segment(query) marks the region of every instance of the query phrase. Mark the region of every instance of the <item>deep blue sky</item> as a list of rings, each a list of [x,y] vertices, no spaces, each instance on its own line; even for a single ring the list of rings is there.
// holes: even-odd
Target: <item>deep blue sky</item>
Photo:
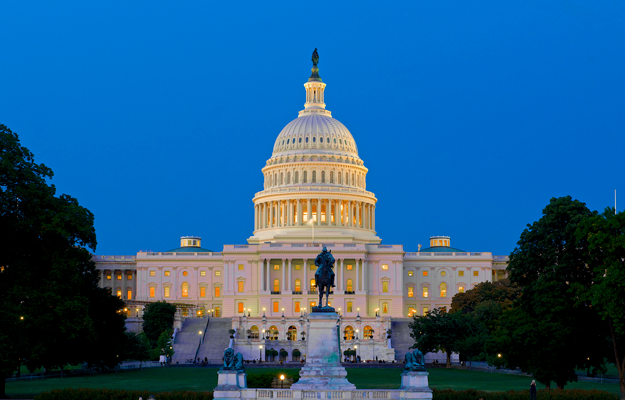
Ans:
[[[403,244],[410,252],[427,243],[430,235],[451,235],[453,246],[466,250],[509,254],[527,223],[537,220],[551,197],[570,195],[599,210],[613,205],[615,188],[621,196],[619,211],[625,207],[625,1],[495,1],[323,2],[152,2],[1,2],[0,121],[19,134],[23,144],[35,153],[36,161],[53,168],[58,192],[71,194],[95,214],[99,254],[132,254],[140,250],[164,251],[178,246],[180,235],[201,235],[208,249],[219,250],[223,244],[245,243],[253,228],[253,195],[263,187],[261,170],[281,129],[302,109],[312,50],[318,47],[328,109],[351,130],[368,171],[367,188],[378,196],[376,228],[384,243]]]

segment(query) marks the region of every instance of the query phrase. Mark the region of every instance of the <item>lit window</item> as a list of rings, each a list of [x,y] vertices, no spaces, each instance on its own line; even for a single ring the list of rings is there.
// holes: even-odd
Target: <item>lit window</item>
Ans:
[[[382,284],[382,292],[387,293],[388,293],[389,286],[389,282],[387,281],[383,281]]]
[[[388,303],[386,302],[384,302],[382,308],[383,312],[382,310],[383,313],[388,313]]]
[[[298,301],[297,300],[294,304],[294,310],[295,312],[299,312],[301,311],[300,306],[300,302]]]
[[[367,325],[364,329],[364,338],[372,338],[373,336],[373,331],[372,327]]]
[[[188,287],[189,289],[188,283],[184,282],[186,283],[182,283],[181,287],[182,297],[188,297]]]
[[[344,339],[347,340],[353,340],[354,338],[354,330],[351,326],[347,326],[344,331]]]
[[[274,301],[273,304],[273,312],[279,312],[279,303],[278,301]]]
[[[217,286],[215,288],[215,296],[213,297],[220,297],[220,288],[221,287]]]
[[[412,307],[409,308],[408,316],[411,317],[416,316],[416,309]]]
[[[422,290],[422,294],[424,298],[427,298],[429,295],[429,290],[428,292],[429,288],[427,287],[423,287]]]
[[[296,279],[295,282],[295,291],[297,292],[301,291],[301,283],[300,279]]]
[[[221,276],[221,272],[220,270],[216,270],[215,272],[215,276]]]
[[[128,274],[127,276],[127,280],[132,280],[132,274]]]
[[[310,301],[309,307],[310,305],[310,309],[312,312],[312,308],[316,306],[316,302],[312,301],[311,303]]]
[[[353,268],[351,264],[348,264],[346,267],[347,270],[352,270]]]
[[[479,274],[479,272],[477,271],[473,271],[473,276],[478,276]]]
[[[310,284],[311,290],[315,290],[315,279],[311,279],[310,282]]]
[[[220,307],[215,307],[215,317],[219,318],[221,316],[220,313]]]
[[[280,283],[278,279],[275,279],[274,282],[273,287],[273,291],[275,292],[279,292],[280,290]]]
[[[408,276],[411,277],[415,274],[414,273],[413,271],[408,271]]]
[[[132,292],[129,288],[129,290],[127,290],[127,300],[132,300]]]
[[[117,297],[121,298],[122,296],[122,292],[121,290],[117,290]]]
[[[443,282],[443,283],[440,284],[440,297],[442,298],[447,297],[447,284]]]
[[[107,280],[111,280],[112,278],[112,276],[111,275],[107,275],[106,278]],[[151,274],[153,277],[152,273],[155,271],[152,271]]]
[[[204,287],[200,287],[200,297],[205,297],[206,295],[206,288]]]
[[[353,303],[352,301],[348,301],[347,304],[347,312],[349,313],[353,312]]]
[[[239,264],[238,267],[239,270],[244,270],[244,264]]]
[[[310,265],[310,270],[316,270],[316,266],[313,264]]]
[[[408,297],[413,298],[414,296],[414,288],[412,287],[408,287]]]
[[[122,280],[122,274],[120,273],[118,274],[117,275],[117,280]]]
[[[244,290],[244,281],[239,281],[237,282],[238,286],[238,292],[243,292]]]
[[[154,276],[156,275],[156,271],[150,271],[150,276]],[[110,276],[107,278],[110,279]]]
[[[465,290],[463,286],[459,286],[458,288],[458,292],[460,293],[464,293]]]
[[[188,272],[187,271],[183,271],[183,276],[187,276],[188,274]]]
[[[423,276],[428,276],[428,271],[423,271]]]
[[[206,271],[200,271],[200,276],[206,276]]]
[[[155,297],[155,287],[150,287],[149,290],[149,296],[151,297]]]
[[[427,314],[429,311],[429,307],[423,307],[423,316],[427,315]]]
[[[274,265],[274,270],[279,270],[280,268],[280,266],[278,265]]]
[[[170,271],[165,271],[164,274],[164,276],[170,276]]]
[[[238,312],[240,313],[244,313],[245,311],[244,307],[244,303],[243,302],[239,302],[238,305]]]
[[[383,266],[382,264],[382,270],[388,270],[388,265],[384,264]]]
[[[300,270],[301,268],[301,266],[299,265],[295,265],[295,270]]]
[[[170,287],[164,287],[164,297],[169,298],[170,296]]]
[[[458,274],[458,276],[462,277],[463,275],[464,277],[464,271],[459,271]]]
[[[346,290],[349,291],[353,291],[353,283],[352,279],[348,279],[346,283]]]
[[[445,271],[441,271],[441,276],[446,276],[446,272]]]

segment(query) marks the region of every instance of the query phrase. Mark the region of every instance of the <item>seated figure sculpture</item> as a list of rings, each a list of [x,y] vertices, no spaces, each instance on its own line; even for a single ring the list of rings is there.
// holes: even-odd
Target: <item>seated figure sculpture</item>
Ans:
[[[237,353],[235,354],[233,348],[229,348],[225,350],[223,358],[223,365],[219,370],[229,370],[244,371],[243,361],[244,363],[243,357],[241,353]]]
[[[407,372],[412,371],[426,371],[425,363],[425,359],[423,354],[420,350],[416,349],[411,353],[407,353],[405,357],[405,366],[404,370]]]

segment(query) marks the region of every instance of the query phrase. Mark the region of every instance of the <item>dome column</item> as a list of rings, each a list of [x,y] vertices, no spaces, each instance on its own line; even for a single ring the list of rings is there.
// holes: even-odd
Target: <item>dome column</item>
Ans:
[[[339,226],[340,220],[340,214],[339,210],[340,210],[339,204],[339,200],[337,199],[336,198],[334,202],[335,212],[335,217],[334,226]]]
[[[269,204],[269,218],[268,227],[271,228],[273,227],[273,201],[271,201],[267,204]]]
[[[374,204],[372,207],[372,230],[375,230],[375,208],[376,208]]]
[[[258,230],[258,205],[255,205],[254,208],[254,230]]]
[[[296,224],[297,226],[301,226],[302,224],[302,214],[301,199],[297,199],[297,219]]]
[[[319,197],[317,200],[317,225],[320,226],[321,226],[321,200]]]
[[[309,222],[312,217],[311,199],[309,198],[307,198],[307,222]]]

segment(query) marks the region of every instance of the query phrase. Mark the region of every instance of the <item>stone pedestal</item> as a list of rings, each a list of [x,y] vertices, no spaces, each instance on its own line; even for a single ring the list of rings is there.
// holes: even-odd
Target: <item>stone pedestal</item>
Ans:
[[[405,372],[401,374],[401,384],[400,391],[406,391],[404,399],[432,399],[432,391],[429,387],[428,380],[428,373],[425,371],[411,371],[409,372]]]
[[[218,373],[218,385],[214,390],[214,399],[230,400],[241,399],[241,389],[247,389],[246,373],[232,370],[220,370]]]
[[[294,390],[354,390],[357,388],[347,380],[347,372],[340,362],[341,357],[339,353],[338,343],[337,324],[338,315],[334,312],[328,312],[320,313],[314,312],[308,315],[310,326],[307,339],[308,343],[307,347],[306,364],[300,369],[300,380],[290,387]]]

